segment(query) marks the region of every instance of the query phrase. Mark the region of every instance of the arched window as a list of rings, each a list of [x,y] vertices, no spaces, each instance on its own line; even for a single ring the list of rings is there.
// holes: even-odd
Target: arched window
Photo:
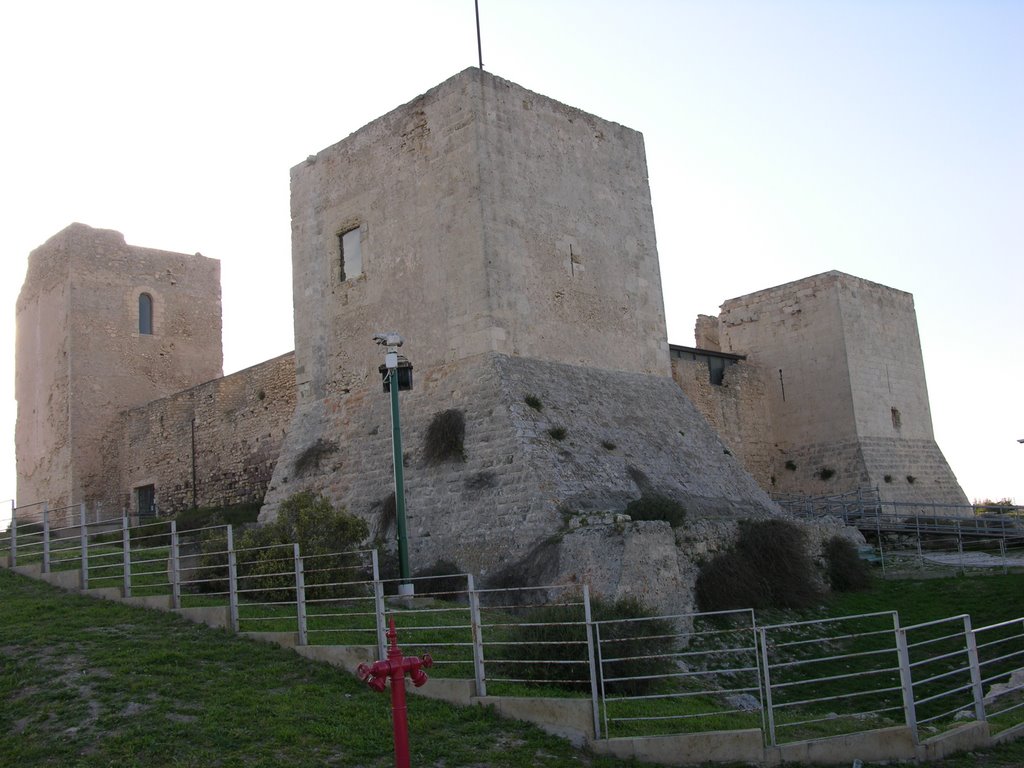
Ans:
[[[152,335],[153,331],[153,301],[151,295],[142,292],[139,296],[138,326],[140,335]]]

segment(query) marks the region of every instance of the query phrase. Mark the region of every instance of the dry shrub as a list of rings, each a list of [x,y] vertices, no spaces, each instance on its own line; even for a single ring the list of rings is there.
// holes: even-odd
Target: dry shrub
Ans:
[[[857,549],[849,540],[837,536],[830,539],[825,543],[824,550],[827,577],[831,588],[836,591],[855,591],[867,589],[870,585],[871,578],[869,565],[858,556]]]
[[[748,566],[740,555],[734,551],[728,551],[715,557],[701,567],[695,584],[696,600],[701,611],[710,611],[768,607],[771,603],[771,595],[766,583],[756,571]]]
[[[714,558],[702,567],[697,580],[697,597],[700,608],[705,611],[741,608],[804,608],[816,604],[821,597],[813,564],[808,552],[806,535],[797,525],[784,520],[741,521],[738,538],[732,549]]]
[[[464,460],[465,419],[462,411],[457,409],[449,409],[435,414],[427,428],[424,440],[424,457],[428,464],[440,463],[449,459]]]
[[[488,662],[496,668],[496,676],[550,683],[569,690],[589,690],[590,686],[587,658],[587,632],[582,604],[576,603],[550,605],[534,608],[523,615],[523,623],[510,626],[508,644],[502,644],[503,661]],[[659,677],[679,670],[670,655],[676,650],[676,632],[671,622],[664,619],[650,619],[651,612],[640,602],[630,597],[615,601],[591,600],[592,620],[617,622],[600,625],[602,646],[611,649],[612,658],[603,663],[603,674],[616,680],[606,680],[604,686],[607,692],[626,695],[647,695],[664,681]],[[630,619],[646,619],[637,622],[623,621]]]

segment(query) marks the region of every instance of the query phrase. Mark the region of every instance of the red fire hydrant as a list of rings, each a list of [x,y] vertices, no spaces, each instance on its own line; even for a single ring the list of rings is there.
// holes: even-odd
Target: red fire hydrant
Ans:
[[[395,757],[395,768],[410,768],[410,760],[406,700],[404,677],[407,670],[414,687],[420,687],[427,682],[428,677],[421,667],[431,668],[433,661],[429,655],[424,655],[422,659],[415,657],[404,657],[397,645],[397,634],[393,616],[390,620],[390,627],[386,634],[389,641],[387,660],[376,661],[372,665],[360,664],[357,669],[357,675],[373,689],[379,692],[384,692],[390,677],[391,685]]]

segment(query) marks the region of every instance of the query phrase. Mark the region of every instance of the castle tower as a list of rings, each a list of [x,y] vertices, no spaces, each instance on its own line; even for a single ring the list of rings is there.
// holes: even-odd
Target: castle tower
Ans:
[[[377,369],[383,358],[371,338],[379,331],[397,331],[407,338],[402,351],[415,366],[415,389],[401,394],[409,525],[414,567],[443,556],[479,573],[526,552],[532,544],[559,531],[565,510],[619,509],[645,492],[677,497],[695,515],[769,515],[775,507],[728,451],[671,379],[658,258],[643,140],[638,132],[570,107],[474,68],[468,69],[292,168],[293,281],[298,403],[260,518],[271,519],[280,500],[301,489],[321,492],[385,530],[391,475],[389,412]],[[428,427],[436,413],[456,409],[466,419],[464,448],[451,460],[432,462]]]
[[[16,427],[18,504],[46,501],[52,509],[85,501],[102,501],[117,508],[129,502],[133,510],[155,503],[150,486],[139,486],[129,501],[117,487],[118,475],[104,470],[104,460],[121,445],[120,434],[108,434],[122,411],[222,375],[221,314],[219,262],[197,254],[193,256],[127,245],[122,234],[73,223],[30,254],[27,274],[17,302],[16,387],[18,414]]]
[[[839,272],[832,271],[723,302],[718,320],[721,351],[743,355],[760,370],[777,452],[773,471],[776,491],[827,494],[867,486],[878,487],[883,501],[969,504],[935,440],[913,298],[911,294]]]

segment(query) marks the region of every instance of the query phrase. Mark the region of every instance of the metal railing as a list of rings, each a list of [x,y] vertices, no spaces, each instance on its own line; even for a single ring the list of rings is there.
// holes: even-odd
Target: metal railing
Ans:
[[[764,685],[767,735],[770,744],[806,739],[816,734],[827,722],[830,733],[853,732],[890,723],[893,717],[902,713],[901,687],[895,631],[899,620],[894,611],[836,618],[775,624],[758,628]]]
[[[603,620],[594,623],[604,732],[607,737],[684,731],[717,730],[730,727],[759,727],[764,724],[760,658],[753,610],[728,611]]]
[[[3,540],[11,563],[38,564],[41,573],[71,572],[83,589],[113,588],[126,597],[166,596],[170,608],[209,608],[221,611],[234,631],[294,633],[296,644],[363,645],[384,656],[387,619],[397,616],[408,652],[435,657],[434,675],[471,680],[476,695],[558,695],[591,700],[595,734],[605,737],[760,728],[768,745],[905,724],[917,738],[952,726],[964,718],[995,721],[1000,730],[1024,721],[1024,617],[974,630],[967,615],[902,627],[895,612],[759,625],[752,610],[596,619],[588,587],[580,584],[479,590],[470,574],[415,577],[415,596],[397,595],[399,579],[382,579],[376,550],[361,550],[304,556],[296,543],[238,548],[230,524],[178,532],[175,521],[155,520],[132,526],[127,517],[91,521],[83,505],[52,511],[39,504],[37,522],[14,522]]]

